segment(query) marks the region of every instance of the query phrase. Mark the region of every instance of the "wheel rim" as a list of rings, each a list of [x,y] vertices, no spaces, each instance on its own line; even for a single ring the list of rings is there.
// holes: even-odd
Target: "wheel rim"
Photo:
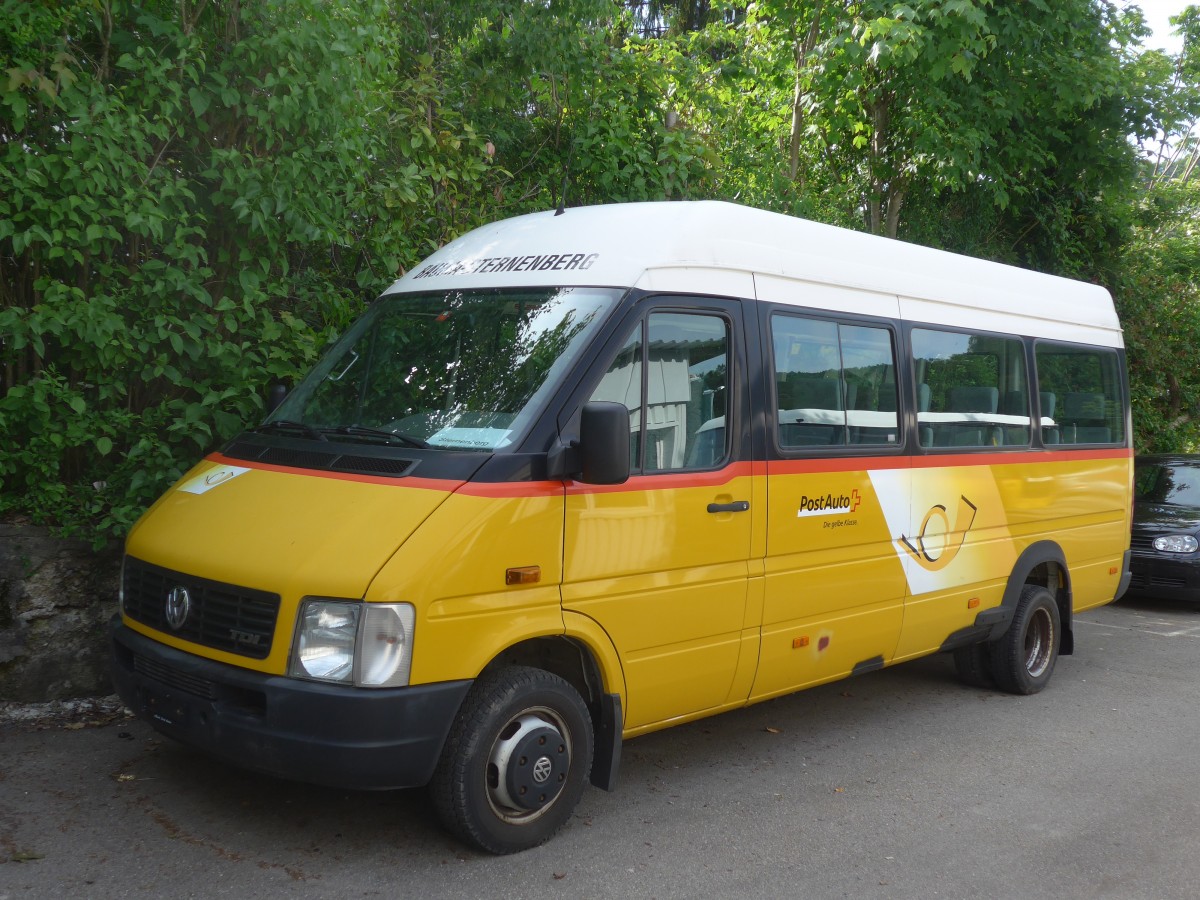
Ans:
[[[486,774],[488,803],[497,817],[512,824],[526,824],[542,816],[555,805],[569,776],[572,753],[570,730],[561,716],[549,707],[537,707],[524,710],[512,717],[499,732],[489,754]]]
[[[1051,665],[1055,634],[1053,622],[1049,610],[1041,606],[1034,613],[1026,630],[1024,646],[1025,652],[1025,663],[1028,674],[1033,678],[1038,678],[1045,674]]]

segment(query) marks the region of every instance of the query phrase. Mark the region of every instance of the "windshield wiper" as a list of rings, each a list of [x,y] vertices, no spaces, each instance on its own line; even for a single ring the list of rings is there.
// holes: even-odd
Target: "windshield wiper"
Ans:
[[[272,420],[250,429],[250,431],[259,433],[273,431],[294,431],[314,440],[327,441],[327,437],[317,429],[305,423],[289,420]]]
[[[344,435],[357,436],[376,437],[392,441],[398,441],[411,446],[423,449],[430,449],[431,445],[416,436],[396,431],[391,431],[353,424],[327,429],[325,431]]]

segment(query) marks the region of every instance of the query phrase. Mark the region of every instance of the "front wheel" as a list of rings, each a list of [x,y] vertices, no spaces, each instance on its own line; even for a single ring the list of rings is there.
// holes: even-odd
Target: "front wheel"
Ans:
[[[465,842],[495,854],[513,853],[545,843],[565,823],[578,803],[589,776],[593,749],[592,718],[578,693],[566,680],[537,668],[512,666],[481,676],[469,693],[451,729],[429,789],[443,826]]]
[[[1057,659],[1061,638],[1060,614],[1056,600],[1046,588],[1038,585],[1025,585],[1022,590],[1010,628],[1003,636],[991,644],[990,659],[992,673],[998,687],[1006,692],[1026,695],[1035,693],[1043,689],[1049,681]]]

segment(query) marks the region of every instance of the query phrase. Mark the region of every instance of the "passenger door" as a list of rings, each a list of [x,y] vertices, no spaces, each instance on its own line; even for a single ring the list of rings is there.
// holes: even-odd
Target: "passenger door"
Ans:
[[[882,506],[893,498],[880,495],[876,474],[898,475],[902,503],[907,504],[908,457],[903,454],[903,434],[897,400],[896,330],[887,323],[847,320],[777,308],[767,323],[774,378],[773,407],[768,418],[772,434],[767,466],[769,505],[761,654],[752,694],[757,699],[885,665],[894,655],[904,615],[905,577]]]
[[[608,361],[589,399],[622,402],[630,411],[632,476],[626,484],[608,487],[570,483],[566,495],[563,607],[590,616],[606,630],[621,657],[627,689],[626,730],[745,701],[756,660],[757,631],[746,627],[747,579],[753,524],[765,505],[753,496],[742,312],[738,301],[656,298],[624,325],[625,340]]]

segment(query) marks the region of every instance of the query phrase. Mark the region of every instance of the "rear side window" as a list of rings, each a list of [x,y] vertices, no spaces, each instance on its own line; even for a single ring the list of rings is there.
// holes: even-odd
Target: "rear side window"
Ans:
[[[771,319],[775,374],[776,435],[780,448],[787,450],[814,450],[852,445],[899,445],[895,356],[890,329],[776,313]]]
[[[917,396],[918,439],[923,448],[985,448],[1005,446],[1020,447],[1030,444],[1032,400],[1030,396],[1023,343],[1017,338],[965,332],[938,331],[914,328],[911,337]]]
[[[1108,349],[1039,342],[1035,349],[1044,441],[1048,444],[1096,444],[1125,443],[1125,424],[1121,390],[1120,367],[1117,352]]]

